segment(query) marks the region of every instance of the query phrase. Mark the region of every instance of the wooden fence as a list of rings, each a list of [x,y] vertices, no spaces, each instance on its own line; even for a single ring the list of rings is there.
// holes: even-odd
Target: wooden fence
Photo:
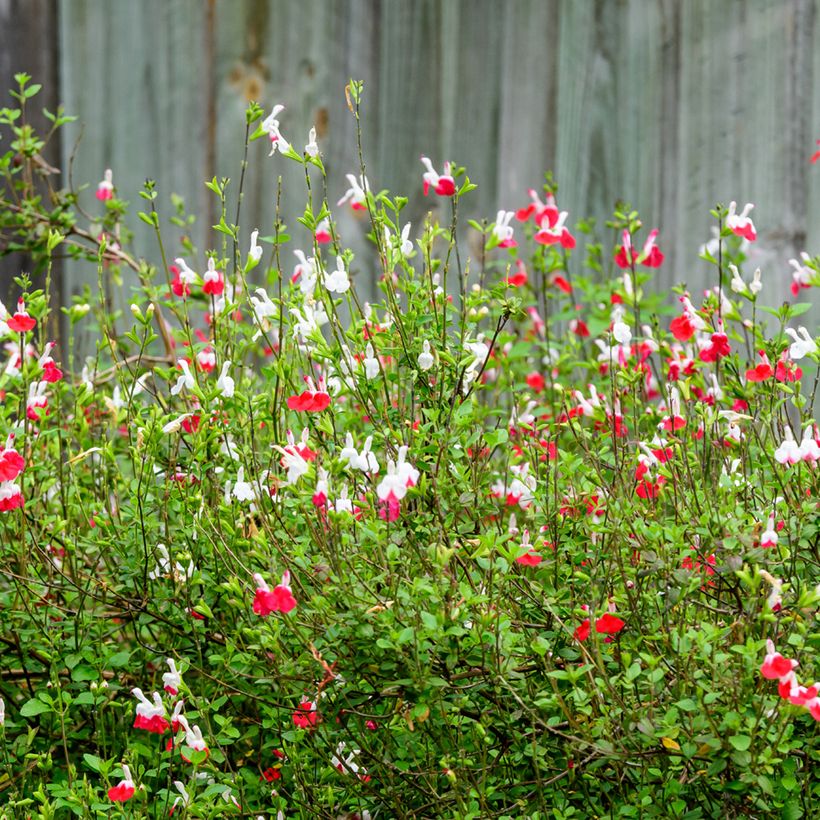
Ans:
[[[697,259],[699,246],[710,236],[709,209],[719,202],[754,202],[759,235],[750,263],[762,266],[769,301],[788,297],[789,259],[804,250],[820,253],[820,167],[808,164],[820,131],[820,35],[816,0],[330,0],[61,0],[55,3],[60,100],[85,125],[74,163],[74,180],[94,183],[112,166],[120,195],[139,206],[138,192],[146,176],[158,180],[161,194],[180,193],[201,222],[195,237],[200,249],[215,242],[204,230],[216,221],[215,202],[202,183],[213,176],[238,177],[247,100],[288,106],[281,119],[283,134],[301,148],[315,123],[331,180],[331,202],[344,191],[344,174],[358,169],[354,125],[342,92],[349,76],[365,80],[364,149],[371,186],[411,195],[411,218],[419,220],[430,203],[420,197],[420,153],[464,164],[480,188],[472,196],[472,214],[493,219],[496,209],[520,207],[548,168],[560,184],[559,203],[575,217],[594,216],[602,226],[618,198],[632,202],[649,227],[658,226],[668,261],[658,276],[660,286],[687,280],[694,289],[705,285],[711,270]],[[256,143],[246,187],[243,222],[266,233],[272,221],[277,175],[284,177],[285,212],[291,225],[304,202],[304,181],[299,169]],[[337,214],[345,243],[360,249],[365,227],[346,210]],[[156,256],[148,228],[134,221],[138,250]],[[62,150],[65,166],[81,128],[67,128]],[[83,271],[67,269],[67,290],[78,288]],[[17,0],[0,0],[0,22],[4,7],[28,5]],[[308,245],[297,225],[295,247]],[[93,189],[84,198],[93,207]]]

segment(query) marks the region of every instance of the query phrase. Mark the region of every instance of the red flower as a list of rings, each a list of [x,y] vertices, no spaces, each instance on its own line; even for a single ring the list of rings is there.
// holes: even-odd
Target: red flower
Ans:
[[[8,439],[4,450],[0,450],[0,481],[13,481],[23,470],[25,466],[25,460],[12,447],[14,436],[10,435]]]
[[[609,635],[616,634],[624,628],[625,622],[621,619],[610,613],[605,613],[602,617],[596,620],[595,628],[597,633]]]
[[[297,412],[320,412],[324,410],[329,406],[331,401],[329,394],[325,391],[322,383],[323,379],[319,379],[319,383],[318,390],[311,378],[305,378],[309,388],[300,394],[288,397],[287,402],[288,408]]]
[[[688,341],[695,334],[695,327],[689,317],[685,312],[684,314],[672,320],[670,324],[670,330],[677,341]]]
[[[507,285],[514,287],[520,287],[528,283],[528,277],[526,269],[522,260],[518,259],[516,265],[516,272],[508,277],[504,280]]]
[[[775,377],[778,381],[785,382],[794,382],[802,378],[802,369],[789,359],[788,360],[787,351],[784,351],[779,360],[776,366]]]
[[[589,637],[591,629],[590,619],[587,618],[575,629],[574,636],[577,640],[583,642]]]
[[[542,392],[545,387],[545,379],[539,372],[531,372],[526,378],[526,382],[531,389],[538,393]]]
[[[768,380],[775,373],[770,364],[765,351],[762,350],[758,352],[763,361],[754,368],[747,369],[746,374],[746,380],[749,382],[760,382]]]
[[[208,259],[208,269],[204,275],[203,280],[203,294],[214,296],[220,296],[224,291],[224,277],[222,273],[216,270],[214,258]]]
[[[765,679],[779,679],[791,674],[792,670],[799,664],[796,661],[784,658],[780,653],[775,651],[773,641],[767,640],[767,653],[761,668],[761,673]]]
[[[18,301],[17,310],[13,316],[9,318],[6,322],[8,329],[14,332],[21,333],[27,332],[34,328],[36,324],[36,320],[27,313],[24,301],[21,297]]]
[[[557,275],[553,278],[553,284],[565,293],[570,295],[572,292],[572,288],[568,281],[563,276]]]
[[[265,617],[274,612],[288,613],[297,606],[289,584],[290,574],[287,570],[283,575],[281,583],[271,591],[260,574],[255,574],[254,579],[257,585],[253,606],[253,611],[258,615]]]
[[[298,708],[292,715],[294,725],[298,728],[307,729],[311,729],[315,727],[319,721],[319,715],[316,709],[316,703],[305,700],[300,703]]]
[[[727,335],[722,332],[716,332],[711,335],[711,341],[700,351],[699,358],[704,362],[715,362],[732,352],[729,344]]]

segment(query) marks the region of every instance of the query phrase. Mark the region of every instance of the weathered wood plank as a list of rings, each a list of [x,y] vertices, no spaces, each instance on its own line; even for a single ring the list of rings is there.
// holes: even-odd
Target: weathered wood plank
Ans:
[[[59,64],[56,47],[58,35],[57,14],[55,0],[0,0],[0,107],[17,107],[17,102],[9,96],[9,89],[15,88],[14,75],[22,71],[32,76],[32,83],[40,83],[44,87],[28,107],[29,120],[39,132],[45,132],[50,125],[42,113],[44,106],[54,113],[58,102],[58,74]],[[24,271],[32,273],[32,260],[21,254],[15,253],[0,257],[0,298],[6,299],[14,287],[12,278]],[[61,162],[60,140],[57,135],[45,150],[44,159],[53,166],[59,166]],[[59,263],[55,263],[54,273],[55,301],[59,300]]]
[[[469,202],[470,215],[492,219],[496,210],[524,204],[527,187],[540,184],[545,170],[552,168],[561,187],[558,201],[576,217],[592,215],[601,227],[619,198],[632,202],[649,227],[659,226],[668,262],[658,276],[660,285],[687,280],[694,291],[707,285],[713,272],[697,258],[697,249],[710,235],[709,208],[719,201],[754,201],[760,236],[749,262],[762,265],[769,300],[788,294],[788,259],[803,250],[818,251],[820,224],[810,217],[820,205],[820,169],[807,165],[815,137],[810,128],[820,111],[820,90],[815,86],[820,50],[816,0],[730,0],[724,4],[701,0],[516,0],[501,7],[489,0],[433,0],[233,1],[210,0],[214,13],[212,81],[204,65],[208,37],[206,7],[195,0],[129,2],[125,0],[62,0],[61,9],[63,98],[87,124],[74,178],[94,182],[106,165],[113,165],[122,195],[135,201],[144,176],[157,176],[165,190],[185,194],[192,211],[207,215],[209,199],[201,181],[211,175],[238,177],[244,105],[255,96],[267,107],[283,101],[282,131],[300,149],[316,122],[331,181],[328,195],[332,205],[345,189],[344,173],[359,173],[354,124],[342,94],[350,75],[365,80],[363,140],[370,184],[413,196],[406,217],[416,221],[438,203],[420,198],[420,154],[461,162],[480,187]],[[270,228],[278,175],[284,178],[283,208],[297,247],[307,247],[310,238],[294,220],[303,205],[304,181],[299,170],[255,143],[243,207],[247,227]],[[360,253],[366,226],[346,208],[336,214],[343,241]],[[213,162],[208,157],[209,81],[218,111]],[[200,249],[215,241],[206,231],[207,219],[194,236]],[[137,227],[139,243],[151,242],[145,229]]]

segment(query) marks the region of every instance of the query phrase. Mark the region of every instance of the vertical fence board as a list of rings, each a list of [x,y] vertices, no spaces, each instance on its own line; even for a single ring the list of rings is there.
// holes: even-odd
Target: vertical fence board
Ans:
[[[75,167],[75,180],[94,182],[110,164],[123,197],[136,201],[143,178],[156,175],[165,190],[184,193],[192,210],[206,215],[206,175],[231,176],[234,198],[242,148],[243,112],[249,98],[286,104],[281,129],[300,151],[311,125],[318,124],[330,180],[331,206],[345,190],[344,173],[359,173],[354,123],[342,95],[349,77],[364,79],[363,142],[371,186],[412,196],[405,218],[417,220],[441,202],[420,199],[420,154],[428,153],[437,165],[449,158],[464,164],[480,187],[465,205],[465,216],[493,218],[496,210],[525,204],[527,187],[540,185],[545,170],[552,168],[560,185],[559,202],[575,217],[593,215],[601,228],[620,197],[639,209],[648,229],[657,225],[669,261],[659,275],[661,285],[687,280],[694,291],[707,285],[714,272],[697,258],[698,247],[710,237],[709,207],[731,200],[755,202],[760,238],[749,261],[763,266],[768,299],[788,294],[790,256],[820,250],[820,225],[810,217],[820,204],[820,170],[807,165],[815,135],[809,130],[820,105],[814,82],[820,51],[816,0],[732,0],[728,2],[657,0],[517,0],[501,8],[491,1],[395,0],[212,1],[215,16],[213,82],[218,117],[214,168],[207,159],[206,15],[197,0],[129,2],[125,0],[62,0],[61,7],[62,91],[67,107],[87,124]],[[286,191],[283,209],[297,247],[306,247],[310,237],[294,221],[303,204],[304,181],[298,168],[277,157],[267,158],[265,140],[251,146],[252,167],[245,183],[244,224],[268,232],[272,221],[277,177],[282,175]],[[335,213],[344,243],[362,252],[365,222],[346,208]],[[194,234],[200,250],[216,241],[203,224]],[[153,253],[144,229],[136,227],[142,251]],[[359,253],[362,276],[369,276],[367,254]]]

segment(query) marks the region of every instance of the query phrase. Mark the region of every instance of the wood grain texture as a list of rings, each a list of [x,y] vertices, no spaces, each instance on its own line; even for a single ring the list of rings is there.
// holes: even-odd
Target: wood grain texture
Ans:
[[[0,0],[0,107],[17,107],[17,102],[10,97],[8,91],[16,86],[14,75],[20,72],[28,73],[32,78],[32,83],[42,84],[43,88],[28,108],[29,121],[42,133],[51,125],[41,112],[44,107],[54,113],[58,100],[58,77],[59,63],[56,49],[58,34],[55,0]],[[25,255],[14,253],[0,257],[0,299],[7,299],[14,289],[13,278],[23,272],[34,273],[31,260]],[[54,138],[44,151],[44,159],[54,166],[61,166],[60,138]],[[35,277],[36,284],[41,284],[40,278]],[[59,293],[55,293],[55,298],[59,300]]]
[[[86,124],[74,178],[94,183],[109,164],[123,196],[136,203],[143,178],[157,177],[164,193],[181,192],[195,213],[209,213],[203,180],[214,175],[238,178],[246,100],[283,104],[282,131],[300,149],[312,124],[320,123],[320,142],[331,177],[329,199],[333,204],[345,189],[344,173],[358,172],[355,130],[342,93],[350,75],[365,80],[363,144],[371,186],[412,196],[407,217],[418,221],[434,203],[420,198],[420,154],[428,153],[437,165],[449,157],[464,165],[480,187],[470,200],[471,215],[493,219],[497,209],[524,205],[527,187],[540,185],[545,171],[552,168],[560,185],[559,203],[575,217],[593,216],[601,227],[619,198],[639,209],[647,227],[659,227],[668,262],[657,277],[660,287],[686,280],[694,291],[707,285],[711,270],[697,259],[698,248],[710,235],[709,209],[718,203],[753,201],[760,236],[749,261],[762,266],[769,301],[788,296],[789,259],[801,251],[820,252],[820,168],[809,166],[820,102],[817,84],[820,50],[816,0],[651,0],[513,0],[502,7],[492,0],[300,0],[214,0],[213,58],[209,71],[206,4],[195,0],[61,0],[61,97]],[[277,177],[284,178],[284,211],[298,248],[309,241],[294,219],[305,201],[301,171],[254,143],[243,208],[245,226],[266,232],[272,223]],[[344,243],[363,252],[363,221],[347,210],[336,214]],[[147,229],[135,222],[139,249],[154,255]],[[202,222],[195,236],[200,249],[215,241]],[[213,159],[207,153],[209,128],[215,128]],[[367,255],[361,253],[361,277],[370,276]],[[207,121],[214,106],[220,115],[215,125]]]

